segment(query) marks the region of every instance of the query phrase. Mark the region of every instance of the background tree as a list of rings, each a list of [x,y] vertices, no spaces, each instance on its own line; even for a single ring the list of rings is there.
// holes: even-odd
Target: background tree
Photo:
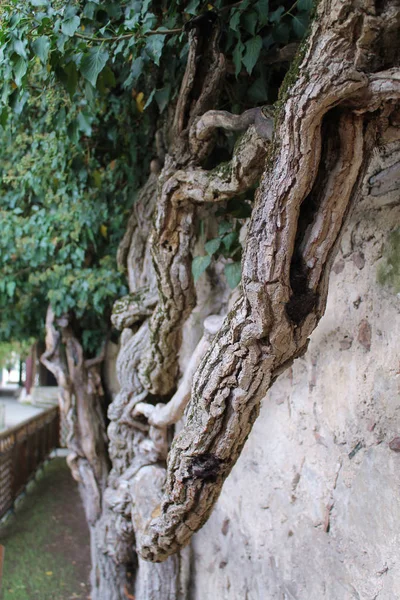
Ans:
[[[77,201],[82,214],[96,212],[108,180],[109,222],[102,218],[89,228],[94,236],[81,254],[74,244],[62,245],[52,230],[54,268],[22,281],[33,288],[30,297],[48,300],[46,363],[55,371],[64,388],[63,409],[71,417],[70,466],[84,487],[88,519],[92,530],[93,598],[120,598],[134,590],[140,599],[185,596],[181,574],[184,557],[168,559],[163,566],[147,566],[143,559],[158,561],[179,550],[206,520],[256,418],[260,401],[279,373],[306,351],[308,338],[325,309],[329,269],[345,220],[355,200],[373,148],[389,127],[398,99],[398,8],[394,2],[360,7],[356,3],[320,2],[308,36],[287,74],[290,59],[306,29],[312,5],[307,1],[269,3],[264,1],[204,6],[199,2],[55,3],[33,0],[4,6],[2,31],[3,125],[7,130],[15,118],[20,125],[34,103],[34,86],[56,89],[62,84],[69,94],[68,111],[56,108],[64,137],[60,156],[63,185],[44,170],[39,179],[41,195],[49,199],[44,222],[58,200],[49,196],[50,182],[65,199],[67,208],[61,215],[67,223]],[[102,249],[121,213],[114,196],[118,179],[110,146],[120,151],[125,142],[136,154],[130,164],[134,165],[137,185],[151,172],[140,191],[119,251],[119,265],[128,270],[130,295],[115,306],[113,321],[124,332],[118,366],[121,391],[110,406],[109,449],[113,469],[108,478],[100,416],[95,403],[99,387],[91,333],[107,328],[107,302],[122,291]],[[184,323],[192,316],[224,315],[230,309],[226,319],[206,323],[204,338],[195,326],[186,372],[179,358]],[[168,428],[178,420],[191,397],[184,427],[169,453],[167,482],[164,486]],[[87,138],[94,140],[95,167],[79,176]],[[11,265],[10,278],[4,283],[3,306],[17,291],[20,272]],[[244,225],[250,214],[240,287],[229,305],[225,288],[239,284]],[[15,217],[36,211],[34,196],[24,193]],[[68,370],[59,351],[61,335],[66,347]],[[81,296],[92,270],[96,275],[92,288]],[[126,130],[132,115],[138,117],[133,131]],[[105,136],[110,119],[120,124]],[[46,120],[45,135],[57,139]],[[194,249],[197,239],[204,244],[204,252]],[[206,289],[199,278],[207,270]]]

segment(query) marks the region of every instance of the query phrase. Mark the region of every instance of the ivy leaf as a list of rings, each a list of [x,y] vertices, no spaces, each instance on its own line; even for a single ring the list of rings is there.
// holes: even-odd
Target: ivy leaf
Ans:
[[[63,34],[69,37],[72,37],[76,31],[80,24],[80,18],[76,15],[72,17],[64,20],[61,26],[61,30]]]
[[[216,238],[209,241],[205,244],[205,249],[208,255],[211,256],[216,252],[217,252],[220,247],[221,243],[221,239],[220,238]]]
[[[231,231],[232,227],[231,223],[230,223],[226,221],[222,221],[219,223],[218,230],[218,234],[221,236]]]
[[[154,96],[159,108],[160,113],[164,113],[163,112],[168,104],[170,96],[171,90],[171,86],[172,85],[168,84],[167,85],[160,89],[155,92]]]
[[[98,4],[95,2],[90,1],[88,2],[87,2],[83,10],[83,16],[87,17],[89,19],[93,19],[95,12],[98,8]]]
[[[27,62],[23,57],[19,56],[17,60],[15,61],[14,66],[15,82],[18,87],[21,85],[22,79],[26,73],[27,71]]]
[[[197,9],[200,3],[200,0],[190,0],[189,4],[188,5],[184,10],[184,12],[185,12],[192,15],[196,15],[197,13]]]
[[[298,38],[302,38],[306,32],[309,20],[308,16],[309,15],[305,13],[301,14],[301,13],[296,16],[293,16],[292,26],[295,33]]]
[[[256,11],[257,10],[258,14],[258,18],[260,25],[260,26],[264,26],[268,23],[269,17],[269,0],[258,0],[258,1],[255,6]],[[312,3],[313,0],[311,0]]]
[[[143,92],[139,92],[136,97],[136,104],[139,111],[141,113],[151,104],[154,98],[156,90],[153,89],[148,98],[145,104],[143,101],[144,97],[144,93]]]
[[[310,12],[313,6],[313,0],[298,0],[297,5],[297,7],[299,11],[303,11]]]
[[[238,240],[238,236],[237,232],[231,232],[226,235],[222,240],[222,242],[227,251],[229,252],[233,244],[235,244]]]
[[[141,10],[141,15],[142,17],[145,16],[148,11],[150,4],[151,4],[151,0],[143,0]]]
[[[148,39],[146,45],[146,50],[148,54],[155,64],[159,66],[161,56],[165,40],[165,35],[151,35]]]
[[[24,58],[28,58],[27,57],[25,46],[23,42],[21,40],[17,39],[15,39],[13,44],[13,48],[15,52],[16,53]]]
[[[284,11],[285,10],[283,6],[279,6],[276,10],[271,13],[269,17],[269,21],[272,23],[279,23],[279,22]]]
[[[92,129],[90,121],[86,112],[82,111],[78,113],[77,121],[79,130],[83,132],[85,135],[90,136],[92,132]]]
[[[16,283],[13,281],[8,281],[6,287],[7,291],[7,295],[11,298],[15,295],[14,294],[16,287]]]
[[[97,78],[99,74],[102,70],[106,64],[110,54],[106,51],[101,49],[101,47],[92,47],[84,56],[81,63],[80,67],[80,71],[83,77],[88,81],[95,87],[96,86]]]
[[[50,39],[46,36],[42,36],[35,39],[32,43],[32,47],[33,51],[43,64],[47,63],[50,47]]]
[[[241,13],[237,8],[236,8],[232,10],[232,14],[230,19],[229,26],[233,31],[238,32],[240,23]]]
[[[284,44],[288,43],[290,36],[290,29],[287,23],[284,22],[280,22],[273,30],[273,36],[275,41]]]
[[[194,278],[195,283],[199,278],[205,271],[211,263],[211,257],[207,255],[208,256],[199,256],[194,258],[192,264],[192,274]]]
[[[237,262],[229,263],[225,265],[224,270],[225,276],[228,284],[231,289],[233,289],[240,283],[241,279],[241,262],[239,261]]]
[[[142,74],[144,65],[144,60],[142,57],[138,57],[133,61],[132,65],[131,74],[134,81],[138,79],[141,74]]]
[[[245,45],[246,49],[245,53],[243,57],[242,61],[248,72],[250,75],[259,57],[262,47],[262,40],[260,36],[257,36],[247,41]]]
[[[63,82],[66,88],[71,97],[72,97],[76,90],[78,79],[78,72],[75,63],[69,62],[64,68],[66,75],[66,80]]]
[[[250,35],[254,36],[255,34],[258,20],[258,16],[256,12],[254,11],[250,11],[252,12],[246,13],[243,17],[243,27]]]
[[[240,72],[242,64],[243,53],[244,53],[245,48],[244,44],[240,41],[238,41],[238,42],[234,49],[233,54],[233,60],[235,67],[235,76],[237,77]]]

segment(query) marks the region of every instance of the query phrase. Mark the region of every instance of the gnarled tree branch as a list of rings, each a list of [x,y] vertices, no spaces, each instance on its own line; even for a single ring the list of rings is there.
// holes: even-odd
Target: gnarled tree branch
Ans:
[[[141,556],[152,561],[160,561],[186,544],[192,535],[207,519],[219,494],[222,485],[237,459],[259,411],[260,401],[276,377],[306,350],[309,336],[325,310],[328,276],[336,245],[348,214],[357,196],[375,139],[377,115],[369,114],[388,107],[388,103],[400,97],[397,83],[398,71],[377,75],[377,59],[373,52],[375,40],[383,36],[388,21],[385,9],[376,10],[372,1],[365,9],[357,4],[322,0],[299,69],[298,78],[289,88],[276,135],[276,150],[258,191],[243,261],[243,294],[227,318],[195,374],[185,426],[174,442],[168,458],[168,477],[158,515],[147,523],[139,541]]]

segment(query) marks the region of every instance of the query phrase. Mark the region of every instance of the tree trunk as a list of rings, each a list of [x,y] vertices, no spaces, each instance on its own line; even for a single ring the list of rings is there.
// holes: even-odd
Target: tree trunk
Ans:
[[[372,150],[396,127],[393,110],[400,97],[400,77],[398,65],[400,11],[396,0],[385,3],[321,0],[308,40],[301,47],[283,87],[275,113],[265,107],[253,109],[240,116],[214,110],[226,65],[219,51],[217,28],[205,48],[199,30],[190,30],[188,62],[173,117],[165,142],[167,154],[152,163],[152,172],[136,203],[119,251],[119,263],[127,267],[131,295],[116,303],[112,323],[123,331],[117,366],[121,389],[109,408],[109,454],[112,464],[108,480],[101,420],[95,408],[99,385],[66,323],[62,324],[71,379],[60,365],[60,358],[54,350],[46,357],[64,392],[60,406],[71,422],[70,447],[73,453],[69,461],[75,477],[82,482],[88,519],[92,529],[93,600],[117,600],[135,594],[137,600],[186,598],[182,549],[207,519],[257,417],[261,400],[278,375],[307,350],[308,339],[324,312],[330,268],[348,215],[356,202]],[[190,260],[196,239],[196,219],[214,211],[214,206],[251,189],[260,179],[243,258],[241,290],[231,308],[225,300],[207,302],[221,288],[209,279],[207,293],[194,285]],[[208,170],[203,165],[214,147],[216,129],[244,131],[228,165]],[[207,322],[203,340],[197,331],[191,347],[192,357],[184,369],[179,359],[185,323],[195,309],[203,318],[218,312],[217,331]],[[167,457],[171,428],[179,419],[188,401],[186,415]],[[49,317],[49,349],[56,347],[53,321]],[[209,68],[205,73],[199,69],[199,55]],[[375,189],[385,186],[377,175]],[[396,180],[396,167],[386,176]],[[167,561],[158,566],[143,561]]]
[[[391,32],[398,24],[399,9],[395,2],[387,2],[383,8],[370,2],[366,8],[358,3],[320,2],[309,40],[300,53],[281,100],[273,149],[259,189],[251,220],[243,262],[242,295],[225,321],[194,377],[191,399],[184,428],[175,440],[168,457],[168,472],[164,495],[155,517],[146,524],[140,540],[139,553],[146,559],[160,562],[186,544],[191,536],[207,519],[217,499],[223,483],[236,461],[257,416],[261,399],[279,374],[306,351],[309,337],[325,310],[328,276],[337,245],[347,217],[357,197],[372,150],[378,139],[378,132],[388,126],[388,119],[400,94],[399,70],[390,69],[398,58],[398,37],[394,45]],[[187,187],[197,188],[194,177],[186,170],[184,194],[188,198]]]
[[[103,353],[95,359],[84,360],[82,347],[73,333],[66,316],[56,320],[51,307],[49,307],[46,320],[46,349],[40,361],[56,378],[59,388],[59,401],[61,420],[66,425],[67,433],[66,441],[69,452],[67,462],[74,478],[78,483],[90,532],[92,564],[91,585],[98,598],[112,600],[124,597],[125,575],[125,567],[118,567],[112,559],[101,550],[103,546],[99,540],[99,520],[101,515],[103,498],[109,467],[106,446],[105,424],[101,403],[103,392],[100,375],[100,366],[104,357]],[[62,344],[65,349],[66,360],[63,359]]]

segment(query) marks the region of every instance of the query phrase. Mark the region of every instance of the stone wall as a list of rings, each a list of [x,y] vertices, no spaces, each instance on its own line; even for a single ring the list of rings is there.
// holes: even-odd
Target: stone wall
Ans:
[[[389,448],[389,442],[400,435],[400,297],[391,289],[377,284],[377,270],[387,249],[389,232],[400,226],[399,191],[383,196],[372,196],[366,195],[353,214],[334,264],[326,313],[312,337],[308,353],[278,379],[263,404],[260,415],[209,521],[195,537],[192,546],[192,568],[190,600],[351,600],[400,600],[400,454]],[[379,170],[381,159],[376,158],[374,169]]]

